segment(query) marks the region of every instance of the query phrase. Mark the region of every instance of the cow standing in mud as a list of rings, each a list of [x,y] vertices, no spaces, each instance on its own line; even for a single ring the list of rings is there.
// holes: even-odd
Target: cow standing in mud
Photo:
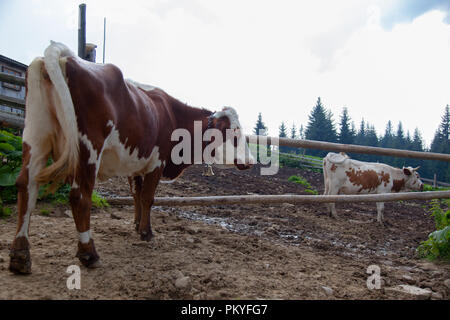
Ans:
[[[401,169],[380,163],[371,163],[359,161],[351,159],[345,154],[328,153],[323,160],[323,170],[325,190],[324,195],[353,194],[377,194],[417,190],[415,191],[423,190],[423,184],[417,172],[418,168],[404,167]],[[377,222],[383,223],[384,202],[377,202]],[[327,205],[332,216],[336,218],[337,214],[334,202]]]
[[[91,195],[97,177],[101,180],[116,176],[128,176],[132,183],[135,202],[135,218],[136,228],[142,240],[149,241],[152,236],[150,212],[157,186],[161,178],[171,180],[177,178],[190,164],[202,162],[203,151],[213,143],[232,147],[216,153],[216,157],[231,159],[231,164],[240,169],[248,169],[254,161],[248,150],[245,138],[241,131],[237,113],[230,107],[217,112],[190,107],[157,88],[124,79],[121,71],[116,66],[91,63],[78,58],[63,44],[53,42],[45,51],[43,58],[36,58],[28,68],[26,82],[27,89],[25,126],[23,136],[23,166],[16,183],[18,190],[18,222],[17,231],[11,247],[9,269],[16,273],[31,273],[31,265],[29,236],[30,216],[36,202],[39,186],[49,183],[55,186],[63,182],[71,184],[69,199],[79,237],[77,256],[85,267],[95,267],[99,265],[99,257],[95,249],[90,226]],[[181,156],[189,161],[173,162],[172,151],[179,141],[172,141],[173,133],[179,128],[191,149]],[[204,133],[211,130],[222,133],[220,141],[202,139]],[[230,143],[226,130],[233,131],[235,135]],[[50,156],[54,161],[49,167],[45,166]],[[195,130],[200,131],[200,143],[194,141],[198,136]]]

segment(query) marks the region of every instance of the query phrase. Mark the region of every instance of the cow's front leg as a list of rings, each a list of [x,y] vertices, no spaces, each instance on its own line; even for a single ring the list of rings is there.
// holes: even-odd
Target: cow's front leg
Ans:
[[[149,241],[153,236],[150,219],[151,207],[153,205],[155,192],[161,176],[161,169],[156,169],[156,170],[148,174],[144,178],[142,187],[141,198],[141,217],[138,231],[142,240]]]
[[[135,213],[135,217],[134,221],[135,225],[135,230],[139,232],[139,228],[141,217],[142,207],[141,203],[142,185],[143,181],[141,176],[138,176],[134,177],[128,177],[128,179],[130,186],[130,190],[133,196],[134,201]]]
[[[384,202],[378,202],[376,203],[377,209],[377,222],[382,225],[383,225],[384,217]]]

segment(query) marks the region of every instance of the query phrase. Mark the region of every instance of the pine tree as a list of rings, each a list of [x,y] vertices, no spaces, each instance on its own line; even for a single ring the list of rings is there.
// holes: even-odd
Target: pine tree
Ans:
[[[326,136],[325,141],[332,142],[336,142],[338,141],[338,137],[336,127],[333,119],[333,115],[331,111],[332,110],[328,110],[326,119],[327,119],[325,131]]]
[[[409,150],[417,151],[422,152],[424,151],[423,140],[420,132],[418,128],[417,127],[414,131],[413,135],[412,140],[409,146]],[[412,166],[415,167],[421,166],[420,173],[424,173],[429,176],[432,176],[432,170],[430,170],[430,168],[431,162],[418,159],[411,159],[407,162]]]
[[[300,139],[304,140],[305,138],[304,127],[305,126],[301,125],[299,131],[299,139]]]
[[[355,139],[355,133],[352,129],[350,122],[350,118],[348,114],[348,110],[345,106],[340,117],[340,122],[339,126],[340,126],[338,138],[339,143],[346,144],[353,144]]]
[[[377,147],[379,143],[378,137],[376,133],[376,130],[374,126],[367,123],[367,125],[365,137],[365,145],[370,146]]]
[[[291,132],[290,137],[292,139],[297,139],[297,130],[295,124],[293,123],[291,128]]]
[[[409,130],[408,129],[407,134],[405,140],[405,149],[410,150],[411,150],[412,146],[412,140],[411,135]]]
[[[256,135],[266,135],[268,134],[266,125],[264,123],[262,120],[262,116],[261,111],[258,115],[258,118],[255,126],[253,130],[253,133]]]
[[[285,138],[286,136],[287,138],[287,129],[284,122],[283,121],[279,127],[279,137]]]
[[[255,126],[253,130],[253,133],[256,135],[264,135],[264,136],[268,134],[267,132],[267,128],[262,120],[262,116],[261,112],[258,114],[258,118]],[[257,156],[256,159],[258,163],[260,160],[260,156],[259,154],[261,151],[259,144],[257,144],[256,149],[256,154]],[[266,149],[261,149],[264,150]]]
[[[444,115],[441,119],[441,122],[439,127],[435,134],[434,138],[431,145],[431,152],[444,153],[448,154],[450,151],[450,109],[448,104],[445,109]],[[438,177],[438,180],[450,181],[450,163],[439,162],[435,162],[430,170],[434,170]]]
[[[431,146],[431,151],[434,152],[448,153],[449,149],[450,129],[450,112],[449,105],[447,105],[445,109],[445,111],[444,115],[441,119],[441,123],[436,133]]]
[[[398,123],[397,132],[394,138],[394,148],[401,149],[406,149],[406,142],[405,138],[404,133],[402,122],[400,122]]]
[[[410,149],[414,151],[418,151],[423,152],[424,150],[423,144],[423,140],[420,132],[418,128],[417,127],[414,131],[412,143]]]
[[[286,138],[287,136],[287,128],[284,122],[283,121],[279,127],[279,137],[282,138]],[[290,148],[285,146],[281,146],[280,145],[279,150],[281,153],[288,153]]]
[[[389,120],[386,126],[385,132],[383,137],[380,142],[381,147],[386,148],[393,148],[394,146],[394,138],[392,126],[392,122]]]
[[[336,131],[335,126],[332,119],[332,114],[330,111],[326,111],[322,104],[320,97],[319,97],[315,106],[311,112],[309,116],[309,120],[305,132],[305,138],[309,140],[313,140],[333,142],[337,142],[337,135]],[[318,156],[322,156],[326,155],[326,151],[314,150],[308,150],[308,153],[314,155]]]
[[[366,140],[366,127],[364,119],[364,117],[361,121],[359,130],[358,131],[355,138],[355,143],[359,145],[364,145]]]

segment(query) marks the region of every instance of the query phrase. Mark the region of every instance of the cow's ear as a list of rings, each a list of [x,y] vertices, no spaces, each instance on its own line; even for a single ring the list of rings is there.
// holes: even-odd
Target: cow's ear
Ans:
[[[405,168],[404,166],[403,170],[404,174],[408,176],[412,174],[409,168]]]

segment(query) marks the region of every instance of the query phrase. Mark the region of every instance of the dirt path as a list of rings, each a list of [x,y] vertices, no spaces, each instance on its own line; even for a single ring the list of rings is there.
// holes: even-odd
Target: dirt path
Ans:
[[[155,207],[151,215],[155,237],[150,243],[140,241],[133,227],[133,208],[129,206],[94,211],[92,215],[93,236],[104,267],[95,270],[81,269],[81,290],[67,290],[67,266],[80,264],[75,257],[77,237],[73,220],[64,213],[69,208],[56,208],[44,203],[39,204],[32,217],[31,232],[33,275],[19,277],[8,272],[8,248],[15,230],[16,216],[0,221],[0,299],[9,299],[251,299],[399,299],[412,297],[389,289],[402,283],[433,290],[433,298],[450,299],[450,290],[444,283],[450,276],[450,266],[446,264],[433,264],[417,259],[415,249],[435,227],[422,202],[386,203],[386,227],[380,227],[374,221],[376,217],[376,204],[359,204],[337,205],[339,220],[333,220],[326,215],[324,205],[280,205],[264,206],[248,205],[172,208]],[[259,176],[258,168],[243,172],[233,170],[217,171],[214,177],[202,177],[202,166],[193,166],[176,183],[159,185],[158,196],[174,196],[249,194],[306,194],[302,186],[286,181],[291,174],[303,175],[321,194],[323,188],[321,174],[284,167],[276,176]],[[114,179],[97,185],[97,190],[104,195],[129,195],[126,179]],[[380,290],[369,290],[366,285],[368,265],[377,265],[381,268],[382,285]],[[42,215],[41,208],[50,208],[50,215]]]

